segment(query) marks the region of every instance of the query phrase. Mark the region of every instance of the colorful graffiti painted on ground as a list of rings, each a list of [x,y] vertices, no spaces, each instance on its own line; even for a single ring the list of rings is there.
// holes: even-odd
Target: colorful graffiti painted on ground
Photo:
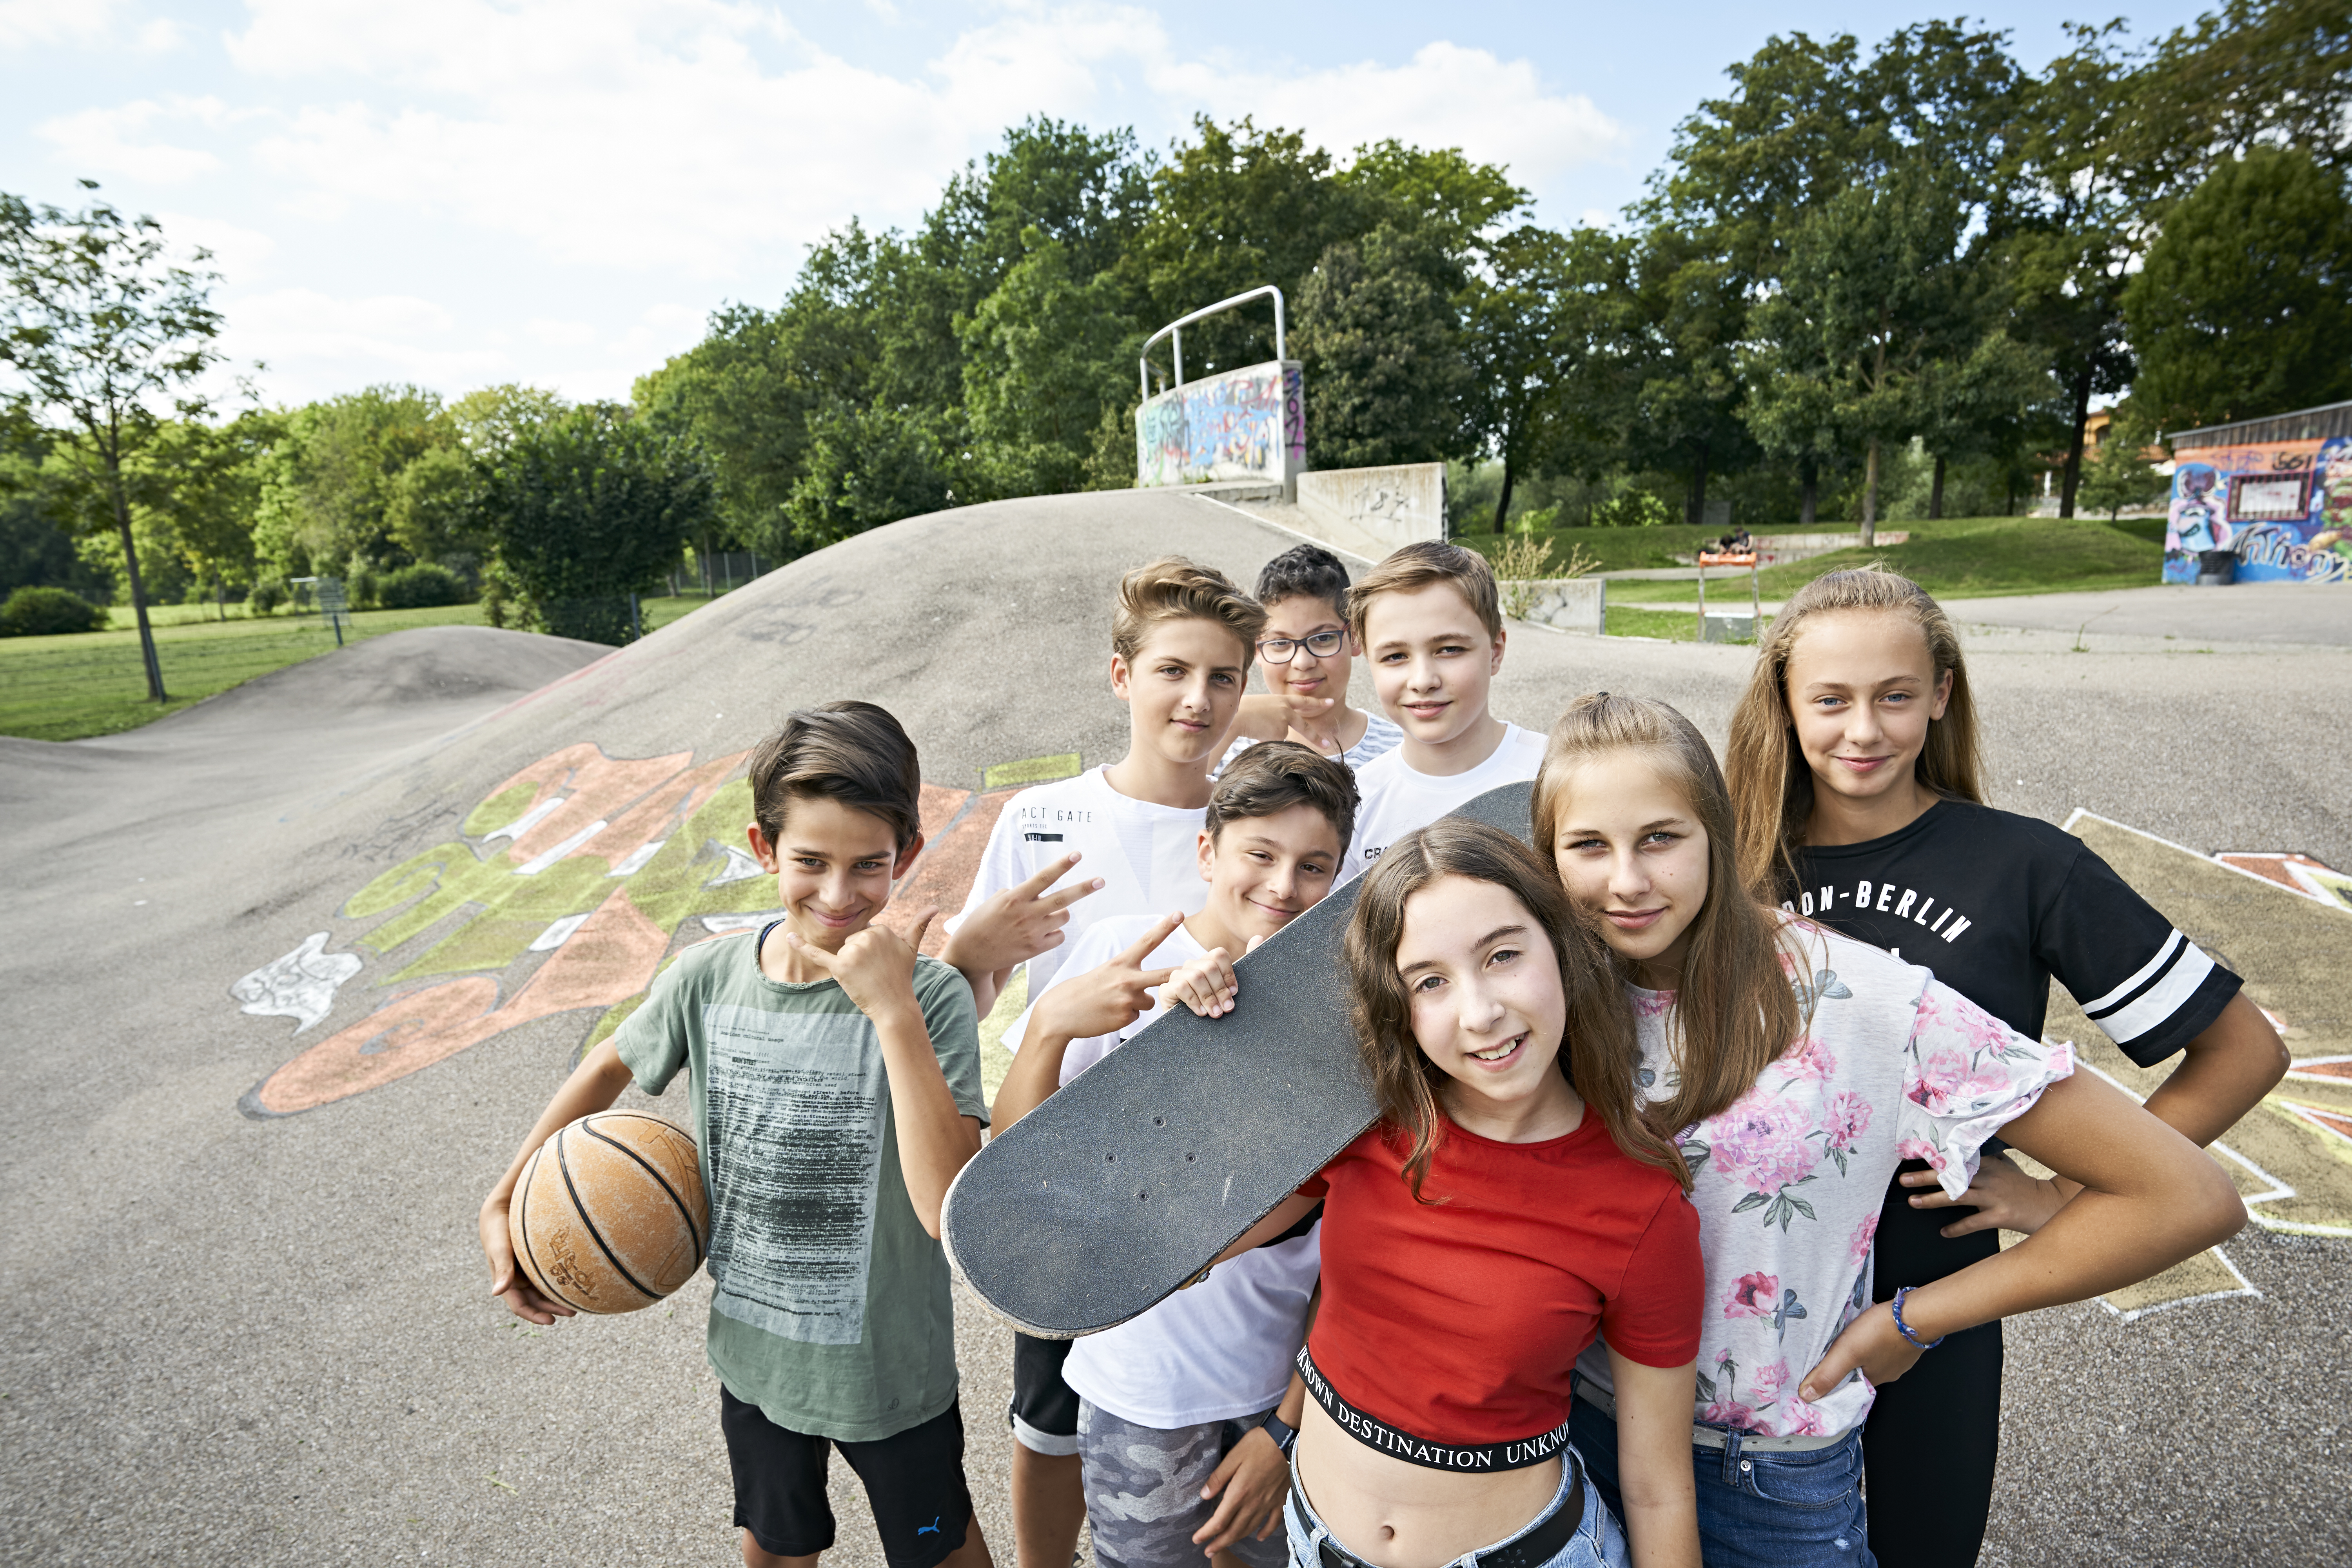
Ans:
[[[2232,553],[2238,581],[2352,582],[2352,440],[2338,437],[2181,450],[2177,462],[2168,511],[2163,582],[2195,583],[2202,557],[2212,552]]]
[[[1138,483],[1140,487],[1230,481],[1288,484],[1305,467],[1302,369],[1296,361],[1265,363],[1203,378],[1161,393],[1143,404],[1137,412]]]
[[[569,1012],[592,1012],[583,1047],[606,1036],[635,1006],[665,961],[680,947],[770,919],[775,886],[743,847],[751,807],[740,752],[694,764],[690,753],[619,760],[585,742],[551,754],[500,784],[471,810],[454,837],[377,875],[334,912],[341,931],[320,931],[235,982],[229,993],[249,1015],[295,1018],[298,1037],[327,1020],[341,993],[371,970],[379,1005],[291,1058],[244,1096],[242,1109],[258,1117],[302,1112],[396,1080],[522,1025]],[[892,909],[929,901],[959,908],[1001,798],[925,785],[922,814],[929,843]]]

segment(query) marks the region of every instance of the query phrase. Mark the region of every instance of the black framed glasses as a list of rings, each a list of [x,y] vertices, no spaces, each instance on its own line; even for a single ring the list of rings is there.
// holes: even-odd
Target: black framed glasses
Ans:
[[[1329,658],[1340,649],[1348,634],[1344,630],[1333,629],[1316,632],[1302,639],[1277,637],[1260,640],[1255,646],[1261,658],[1269,664],[1286,664],[1292,661],[1302,644],[1317,658]]]

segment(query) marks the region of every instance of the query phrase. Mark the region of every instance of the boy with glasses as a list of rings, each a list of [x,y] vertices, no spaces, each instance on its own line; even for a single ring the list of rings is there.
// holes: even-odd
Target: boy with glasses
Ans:
[[[1266,614],[1266,624],[1256,646],[1268,691],[1244,699],[1234,742],[1219,763],[1220,771],[1257,741],[1287,739],[1350,766],[1358,769],[1397,746],[1402,731],[1386,717],[1350,707],[1346,700],[1353,656],[1361,652],[1348,626],[1349,578],[1339,558],[1318,545],[1299,544],[1267,562],[1258,576],[1255,594]]]

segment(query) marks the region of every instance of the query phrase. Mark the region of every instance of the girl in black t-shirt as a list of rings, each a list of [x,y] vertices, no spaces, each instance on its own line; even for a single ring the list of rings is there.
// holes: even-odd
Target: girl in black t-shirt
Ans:
[[[1790,598],[1768,629],[1732,724],[1726,770],[1738,809],[1742,879],[1769,901],[1904,956],[2024,1035],[2041,1035],[2053,975],[2133,1060],[2149,1067],[2179,1051],[2184,1060],[2146,1108],[2200,1145],[2218,1138],[2278,1081],[2288,1063],[2284,1045],[2230,972],[2215,964],[2080,841],[2049,824],[1991,808],[1984,802],[1976,716],[1958,637],[1939,605],[1909,580],[1865,568],[1824,574]],[[2001,1351],[1997,1322],[1960,1333],[1899,1383],[1883,1389],[1864,1432],[1873,1552],[1884,1562],[1928,1565],[1973,1563],[1985,1529],[1997,1453]],[[1997,1250],[2000,1228],[2032,1233],[2078,1190],[2061,1181],[2033,1181],[2006,1160],[1990,1159],[1962,1199],[1944,1197],[1923,1164],[1907,1163],[1890,1187],[1876,1237],[1875,1297],[1945,1277]],[[1948,1225],[1937,1211],[1958,1202],[1977,1211]]]

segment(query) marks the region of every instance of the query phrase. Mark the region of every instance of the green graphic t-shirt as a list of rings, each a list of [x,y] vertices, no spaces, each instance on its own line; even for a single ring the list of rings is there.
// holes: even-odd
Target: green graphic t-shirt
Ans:
[[[958,1390],[949,1269],[940,1243],[923,1229],[905,1188],[881,1047],[873,1026],[833,980],[793,985],[768,980],[757,964],[757,932],[744,931],[690,947],[655,983],[646,1002],[616,1032],[617,1053],[647,1094],[658,1095],[685,1067],[711,1218],[709,1268],[716,1287],[709,1327],[708,1359],[727,1388],[787,1429],[843,1441],[876,1441],[940,1415]],[[955,969],[929,957],[918,959],[913,984],[945,1079],[961,1111],[984,1121],[975,1017],[970,988]]]

